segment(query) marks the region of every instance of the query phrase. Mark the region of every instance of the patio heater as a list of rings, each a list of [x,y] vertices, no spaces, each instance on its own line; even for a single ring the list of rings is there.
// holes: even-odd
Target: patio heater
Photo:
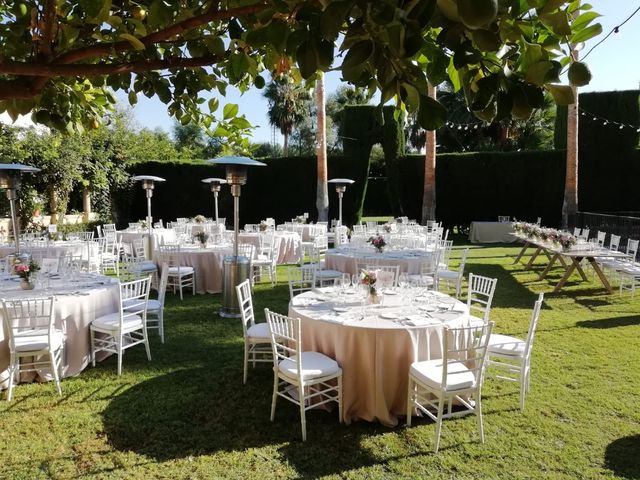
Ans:
[[[138,175],[131,178],[134,181],[140,181],[142,184],[142,188],[146,191],[147,205],[147,226],[148,234],[147,253],[150,260],[152,258],[153,244],[153,239],[152,231],[153,227],[152,223],[151,204],[151,200],[155,186],[155,182],[163,182],[166,180],[160,177],[149,175]]]
[[[221,189],[221,185],[227,183],[226,179],[218,178],[206,178],[201,181],[210,185],[211,193],[212,191],[214,195],[214,199],[215,221],[217,225],[219,218],[218,211],[218,196]]]
[[[235,286],[249,278],[251,259],[238,255],[239,211],[239,203],[242,185],[246,184],[247,178],[247,167],[252,166],[267,166],[265,164],[246,157],[226,156],[207,161],[212,164],[226,165],[226,182],[230,185],[234,203],[234,247],[232,256],[226,256],[223,263],[223,301],[220,316],[226,318],[237,318],[241,316],[239,305],[235,290]]]
[[[342,203],[343,195],[346,190],[346,186],[354,183],[355,181],[350,179],[342,178],[336,178],[328,181],[328,183],[335,184],[335,188],[338,195],[339,201],[339,226],[342,226]]]
[[[30,166],[19,164],[11,163],[9,164],[0,164],[0,189],[6,189],[6,195],[10,204],[10,209],[15,245],[15,258],[21,258],[19,254],[20,248],[20,234],[18,224],[16,207],[15,203],[17,199],[17,193],[20,189],[21,185],[21,173],[32,173],[39,172],[40,169]]]

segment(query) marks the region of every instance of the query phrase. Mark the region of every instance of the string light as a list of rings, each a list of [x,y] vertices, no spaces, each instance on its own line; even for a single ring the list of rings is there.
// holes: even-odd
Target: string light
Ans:
[[[636,125],[633,125],[622,122],[617,121],[602,117],[587,111],[579,107],[580,114],[581,116],[591,120],[591,121],[600,123],[603,126],[607,126],[611,125],[613,126],[617,126],[619,130],[623,130],[627,128],[640,132],[640,127]]]
[[[626,23],[634,16],[640,11],[640,7],[638,7],[622,22],[618,25],[614,26],[614,28],[604,37],[597,43],[580,59],[585,60],[593,50],[599,46],[609,38],[613,34],[620,34],[620,28]]]

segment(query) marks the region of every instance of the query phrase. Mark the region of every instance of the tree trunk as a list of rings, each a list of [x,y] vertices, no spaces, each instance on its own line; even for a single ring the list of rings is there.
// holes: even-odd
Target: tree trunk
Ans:
[[[318,215],[318,221],[328,222],[328,209],[329,205],[328,194],[328,186],[327,182],[328,178],[327,165],[326,134],[325,99],[324,82],[324,74],[320,72],[320,76],[316,82],[316,101],[317,119],[316,142],[317,166],[317,181],[316,204]]]
[[[424,176],[424,184],[422,208],[422,224],[426,224],[430,220],[435,221],[436,213],[436,130],[426,132],[426,146]],[[428,96],[435,99],[437,94],[435,86],[428,82]]]
[[[50,218],[50,224],[58,224],[58,200],[57,195],[53,187],[49,187],[49,208],[51,217]]]
[[[572,87],[575,99],[575,103],[568,106],[567,113],[567,144],[565,182],[564,195],[562,210],[562,228],[566,230],[569,228],[570,220],[578,212],[578,157],[579,153],[578,149],[579,111],[578,91],[576,87]],[[578,61],[578,51],[572,50],[574,60]]]
[[[83,211],[83,220],[86,224],[89,222],[91,213],[91,192],[88,187],[84,187],[82,195]]]
[[[283,155],[284,157],[288,157],[288,140],[289,134],[285,132],[283,135],[284,137],[283,151]]]

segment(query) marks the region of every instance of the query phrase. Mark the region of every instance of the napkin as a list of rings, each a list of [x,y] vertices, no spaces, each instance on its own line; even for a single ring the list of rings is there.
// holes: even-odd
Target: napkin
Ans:
[[[418,315],[410,315],[406,317],[407,319],[407,324],[413,326],[424,326],[437,325],[441,325],[441,321],[431,318],[425,318]]]
[[[319,318],[324,321],[329,321],[329,322],[342,324],[347,321],[347,318],[343,317],[336,313],[328,313]]]

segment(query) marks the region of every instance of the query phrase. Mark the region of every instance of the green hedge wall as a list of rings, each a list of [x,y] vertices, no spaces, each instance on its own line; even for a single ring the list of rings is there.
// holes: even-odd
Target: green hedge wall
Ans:
[[[532,221],[541,216],[545,225],[559,225],[563,198],[564,160],[565,151],[526,151],[522,152],[484,152],[437,155],[436,181],[437,187],[437,205],[436,218],[448,226],[466,224],[475,220],[497,220],[498,215],[506,215]],[[400,163],[402,186],[401,200],[405,214],[411,218],[421,218],[421,212],[424,165],[424,155],[409,155],[404,157]]]
[[[268,166],[249,168],[247,184],[242,187],[240,207],[241,224],[254,223],[271,216],[281,223],[307,211],[314,220],[317,215],[315,204],[316,192],[316,157],[296,157],[259,159]],[[131,174],[144,174],[155,175],[165,178],[166,182],[157,186],[153,198],[153,217],[165,220],[173,220],[178,217],[190,217],[200,214],[213,217],[213,195],[201,180],[208,177],[224,177],[224,168],[203,163],[171,162],[148,162],[138,163],[130,167]],[[146,214],[146,199],[142,190],[137,183],[130,188],[118,194],[116,220],[119,225],[125,225],[128,221],[144,218]],[[342,157],[328,157],[328,167],[331,177],[345,177],[354,179],[357,185],[364,186],[368,168],[368,160]],[[347,188],[343,203],[343,214],[346,222],[352,223],[356,219],[358,210],[362,204],[362,188]],[[228,187],[223,187],[220,195],[219,211],[221,217],[226,217],[228,226],[232,221],[232,199]],[[338,200],[334,189],[329,188],[330,218],[337,218]]]

